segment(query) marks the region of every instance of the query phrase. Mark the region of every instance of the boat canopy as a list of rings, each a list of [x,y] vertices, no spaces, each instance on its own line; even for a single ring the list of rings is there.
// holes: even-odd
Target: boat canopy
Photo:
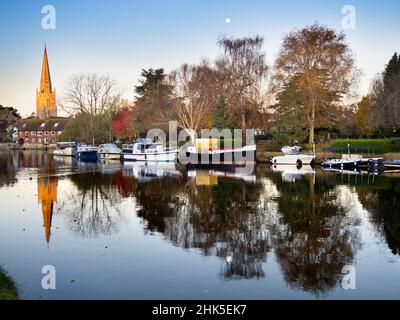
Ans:
[[[325,148],[322,150],[327,151],[334,151],[332,152],[338,151],[359,150],[372,150],[372,151],[380,147],[374,146],[344,146],[342,147],[337,147]]]

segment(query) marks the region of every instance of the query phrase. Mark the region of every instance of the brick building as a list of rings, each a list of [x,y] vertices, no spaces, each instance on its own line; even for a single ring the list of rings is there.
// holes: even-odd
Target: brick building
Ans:
[[[22,121],[18,126],[18,144],[54,144],[58,143],[59,136],[62,132],[67,124],[70,120],[70,118],[63,118],[60,117],[56,118],[41,119],[33,118],[29,118]]]

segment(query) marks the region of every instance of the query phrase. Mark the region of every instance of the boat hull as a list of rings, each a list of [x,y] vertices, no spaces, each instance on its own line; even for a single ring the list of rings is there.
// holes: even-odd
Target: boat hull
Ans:
[[[168,152],[146,153],[122,153],[121,158],[122,161],[136,161],[155,162],[174,162],[177,160],[177,156],[178,152],[176,151],[170,151],[172,152]]]
[[[97,151],[78,151],[80,152],[75,152],[74,155],[77,158],[81,160],[88,161],[96,161],[97,159]]]
[[[361,163],[360,159],[359,161],[333,161],[327,160],[321,163],[323,168],[328,169],[348,170],[355,170],[359,169]]]
[[[74,148],[66,148],[64,149],[55,149],[53,152],[54,155],[59,156],[68,156],[72,157],[74,152]]]
[[[252,147],[244,147],[246,148],[230,149],[225,149],[211,150],[207,152],[200,152],[190,151],[186,152],[186,159],[179,159],[181,163],[185,164],[189,164],[191,166],[199,166],[222,165],[244,165],[247,163],[256,162],[256,149]]]
[[[315,156],[298,154],[299,155],[288,155],[273,157],[270,162],[274,165],[294,165],[299,166],[306,165],[310,165],[314,162],[315,158]]]
[[[97,153],[97,155],[98,159],[111,160],[120,160],[121,156],[121,153]]]

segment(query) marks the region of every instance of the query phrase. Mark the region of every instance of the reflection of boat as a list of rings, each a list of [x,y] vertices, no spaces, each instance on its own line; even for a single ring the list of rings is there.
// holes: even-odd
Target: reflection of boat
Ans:
[[[315,174],[315,170],[310,165],[299,167],[291,165],[274,165],[271,167],[273,171],[282,173],[282,180],[288,182],[293,182],[306,175],[311,175]]]
[[[120,159],[122,150],[120,149],[114,144],[108,143],[110,144],[103,144],[99,146],[97,153],[97,155],[99,159],[118,160]]]
[[[81,146],[80,144],[74,152],[74,157],[75,157],[81,160],[92,161],[96,161],[97,159],[97,151],[98,151],[97,147],[89,145],[82,144]]]
[[[323,166],[322,171],[327,172],[338,173],[352,175],[358,175],[362,173],[361,170],[357,169],[351,170],[340,169],[332,168],[324,168]]]
[[[187,159],[184,159],[191,165],[208,165],[231,164],[243,165],[249,162],[255,162],[256,158],[256,146],[254,145],[246,146],[238,148],[219,148],[219,139],[197,139],[194,146],[188,146],[186,154]]]
[[[76,143],[74,142],[58,142],[56,148],[53,152],[54,155],[59,156],[73,156],[73,153],[76,147]]]
[[[313,155],[301,154],[300,151],[301,147],[295,146],[292,147],[286,146],[281,149],[284,154],[284,156],[280,156],[274,157],[270,160],[273,165],[295,165],[299,167],[303,165],[311,165],[315,159],[315,155]]]
[[[239,179],[248,182],[256,182],[256,177],[254,172],[249,172],[244,168],[237,167],[233,170],[229,171],[215,170],[188,170],[188,176],[196,179],[196,185],[218,185],[218,179],[220,178]]]
[[[124,146],[122,152],[121,156],[121,160],[126,161],[159,161],[163,162],[168,161],[172,162],[176,161],[179,150],[175,148],[168,148],[163,146],[163,144],[157,142],[153,142],[148,139],[138,139],[138,141],[132,145]]]
[[[180,171],[176,169],[176,164],[171,162],[144,163],[142,162],[139,163],[135,162],[125,162],[123,166],[122,171],[124,176],[133,176],[139,182],[146,182],[163,178],[168,177],[176,178],[180,178],[182,175]]]

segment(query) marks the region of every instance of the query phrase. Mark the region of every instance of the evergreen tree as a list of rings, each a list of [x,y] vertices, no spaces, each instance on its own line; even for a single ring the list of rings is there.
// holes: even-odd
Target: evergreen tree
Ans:
[[[229,116],[227,115],[226,110],[226,105],[225,100],[223,96],[221,96],[213,114],[213,123],[212,121],[213,128],[220,129],[231,128],[229,129],[233,128],[233,123]]]
[[[308,132],[306,116],[306,112],[302,101],[303,99],[301,93],[295,85],[293,80],[286,85],[278,96],[278,103],[276,106],[277,115],[275,137],[281,144],[291,144],[297,141],[301,143],[307,138]]]

